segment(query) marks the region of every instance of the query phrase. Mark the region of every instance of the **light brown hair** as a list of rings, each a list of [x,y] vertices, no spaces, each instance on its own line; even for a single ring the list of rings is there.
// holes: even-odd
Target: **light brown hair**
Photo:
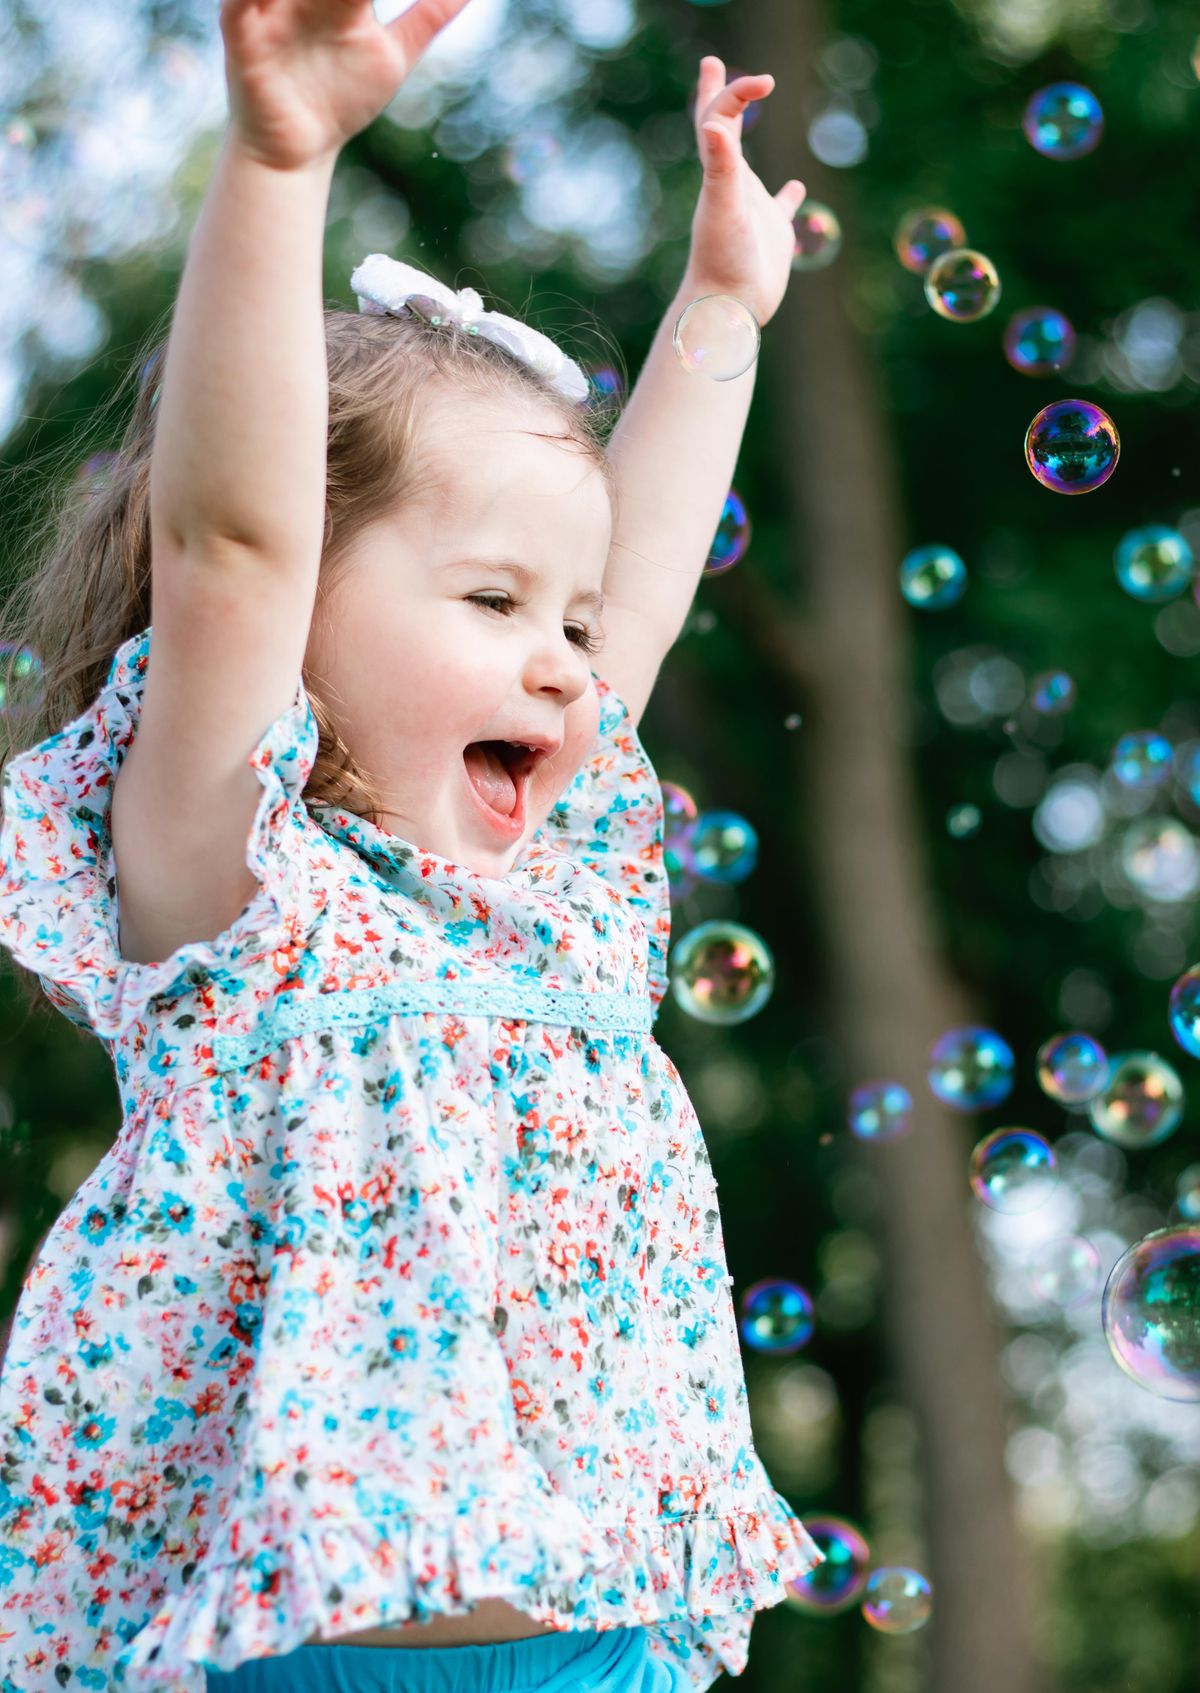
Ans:
[[[167,338],[161,334],[141,349],[111,402],[116,407],[137,387],[131,414],[115,453],[94,455],[74,477],[63,474],[68,454],[56,453],[47,481],[53,476],[26,552],[34,558],[0,610],[0,684],[6,709],[0,711],[0,772],[15,753],[38,743],[84,712],[100,693],[118,647],[151,624],[150,474],[157,392]],[[420,417],[430,384],[443,384],[511,406],[514,397],[539,400],[560,414],[563,432],[544,436],[577,448],[601,470],[614,503],[616,488],[604,441],[611,414],[603,405],[574,403],[508,350],[449,321],[434,325],[417,312],[388,317],[327,308],[325,322],[329,393],[325,525],[317,597],[328,593],[357,534],[419,488]],[[303,796],[381,822],[381,797],[336,730],[330,708],[306,670],[303,678],[319,730],[318,752]],[[32,688],[21,667],[31,652],[41,661],[40,698],[27,710],[16,709]]]

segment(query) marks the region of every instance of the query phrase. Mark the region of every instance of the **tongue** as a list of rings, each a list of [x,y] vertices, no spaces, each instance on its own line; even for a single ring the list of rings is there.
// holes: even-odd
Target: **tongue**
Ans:
[[[470,779],[482,798],[497,811],[509,816],[513,814],[517,801],[516,787],[513,779],[499,755],[489,743],[474,742],[464,750],[464,759]]]

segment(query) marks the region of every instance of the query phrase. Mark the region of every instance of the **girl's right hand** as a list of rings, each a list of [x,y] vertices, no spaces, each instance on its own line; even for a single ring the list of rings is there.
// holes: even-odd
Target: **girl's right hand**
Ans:
[[[470,0],[418,0],[386,26],[375,19],[371,0],[221,0],[220,16],[231,119],[240,145],[260,161],[279,169],[295,169],[332,156],[390,102],[431,40],[468,4]]]

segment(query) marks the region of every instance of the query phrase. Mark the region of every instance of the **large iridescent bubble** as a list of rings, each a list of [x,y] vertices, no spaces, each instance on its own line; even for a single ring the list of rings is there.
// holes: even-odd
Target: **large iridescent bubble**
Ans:
[[[1200,1058],[1200,965],[1193,965],[1174,982],[1169,998],[1168,1017],[1172,1034],[1180,1046],[1193,1057]]]
[[[673,345],[681,364],[690,372],[718,381],[733,381],[752,367],[759,355],[760,329],[754,314],[745,303],[733,296],[713,294],[697,298],[684,309],[674,326]]]
[[[958,602],[966,591],[967,571],[961,556],[953,549],[940,543],[930,543],[911,550],[902,561],[899,574],[901,591],[906,601],[918,609],[942,610]]]
[[[1110,1272],[1102,1300],[1102,1326],[1112,1355],[1123,1371],[1145,1390],[1165,1399],[1200,1402],[1200,1227],[1186,1224],[1154,1231],[1130,1247]]]
[[[1023,118],[1024,133],[1031,146],[1044,157],[1061,161],[1073,160],[1090,153],[1098,144],[1103,133],[1104,121],[1101,106],[1093,92],[1081,84],[1063,81],[1049,85],[1035,92],[1028,101]]]
[[[792,269],[798,271],[812,271],[824,268],[833,262],[841,248],[842,234],[840,222],[835,212],[826,204],[816,201],[805,200],[793,219],[794,247]]]
[[[1138,730],[1123,734],[1114,746],[1110,763],[1113,776],[1123,787],[1144,792],[1152,791],[1170,777],[1173,763],[1173,748],[1171,742],[1157,730]]]
[[[1051,306],[1034,306],[1018,312],[1010,319],[1004,333],[1003,345],[1006,358],[1014,370],[1030,376],[1047,376],[1065,369],[1073,357],[1076,341],[1074,328],[1062,312]]]
[[[1120,451],[1119,437],[1113,420],[1102,408],[1089,401],[1073,398],[1055,402],[1043,408],[1029,424],[1024,445],[1026,461],[1034,477],[1046,488],[1069,496],[1093,491],[1108,480],[1116,466]]]
[[[1015,1063],[1014,1056],[1007,1042],[996,1031],[983,1027],[969,1026],[947,1031],[932,1044],[929,1054],[928,1082],[935,1096],[954,1109],[967,1112],[990,1108],[1002,1102],[1012,1090]]]
[[[767,1278],[755,1283],[744,1292],[741,1302],[741,1332],[744,1342],[755,1351],[773,1354],[790,1354],[798,1351],[808,1343],[814,1332],[814,1306],[812,1298],[802,1286],[784,1278]]]
[[[932,1586],[926,1577],[916,1570],[905,1566],[886,1566],[874,1570],[868,1579],[861,1608],[864,1619],[879,1632],[890,1635],[909,1634],[923,1626],[932,1614],[933,1600]]]
[[[1008,1214],[1023,1215],[1039,1208],[1048,1201],[1057,1183],[1057,1163],[1054,1152],[1044,1137],[1026,1128],[1011,1127],[996,1130],[981,1140],[973,1150],[969,1168],[970,1185],[976,1197],[990,1209]]]
[[[924,288],[927,301],[937,314],[951,322],[975,322],[988,315],[999,302],[1001,291],[1000,277],[992,261],[975,249],[955,249],[943,254],[933,262],[926,276]]]
[[[1139,1149],[1155,1145],[1167,1139],[1178,1127],[1184,1112],[1184,1088],[1177,1071],[1168,1061],[1152,1051],[1136,1051],[1112,1055],[1109,1084],[1089,1104],[1088,1115],[1095,1130],[1103,1138],[1125,1148]]]
[[[669,972],[670,988],[677,1002],[690,1015],[703,1022],[724,1025],[738,1024],[757,1014],[771,997],[775,978],[774,959],[764,939],[753,930],[724,918],[703,922],[682,937],[673,950]]]
[[[704,574],[709,577],[722,574],[740,561],[748,548],[751,532],[751,526],[745,505],[735,488],[730,490],[726,497]]]
[[[851,1092],[848,1109],[848,1123],[854,1137],[866,1143],[892,1139],[910,1129],[913,1106],[912,1095],[901,1084],[889,1081],[874,1081],[862,1085]]]
[[[925,275],[935,260],[948,251],[965,249],[967,242],[966,230],[960,220],[951,212],[943,208],[924,207],[911,211],[902,218],[894,237],[894,247],[901,264],[909,271],[919,275]]]
[[[867,1584],[871,1554],[868,1543],[857,1527],[847,1520],[832,1516],[804,1518],[804,1528],[825,1556],[825,1562],[785,1585],[788,1599],[797,1608],[810,1614],[828,1616],[846,1611],[859,1602]]]
[[[689,843],[693,867],[697,875],[708,881],[736,884],[744,882],[756,867],[758,856],[758,836],[752,825],[737,813],[725,809],[702,812],[693,825]]]
[[[1037,1054],[1037,1073],[1039,1084],[1048,1097],[1069,1108],[1089,1101],[1105,1088],[1109,1078],[1109,1061],[1104,1049],[1091,1035],[1081,1031],[1055,1034],[1044,1042]]]
[[[1193,576],[1195,561],[1190,544],[1179,531],[1160,524],[1149,524],[1127,531],[1115,550],[1115,568],[1118,581],[1127,594],[1144,603],[1158,604],[1171,600],[1184,591]]]

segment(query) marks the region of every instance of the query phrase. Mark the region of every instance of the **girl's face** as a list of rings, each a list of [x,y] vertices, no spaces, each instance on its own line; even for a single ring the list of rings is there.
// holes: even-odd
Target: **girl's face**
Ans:
[[[561,420],[534,400],[501,410],[494,402],[456,397],[452,407],[432,405],[422,440],[425,491],[359,534],[330,593],[318,600],[306,653],[307,670],[321,688],[343,740],[382,793],[384,828],[417,847],[490,877],[503,878],[581,766],[598,730],[599,704],[584,638],[602,636],[600,596],[612,531],[611,499],[601,470],[576,447],[530,433],[562,434]],[[558,744],[558,750],[537,764],[526,787],[524,823],[515,838],[495,822],[477,798],[463,754],[470,742],[540,738]],[[499,567],[502,562],[525,567],[526,581]]]

